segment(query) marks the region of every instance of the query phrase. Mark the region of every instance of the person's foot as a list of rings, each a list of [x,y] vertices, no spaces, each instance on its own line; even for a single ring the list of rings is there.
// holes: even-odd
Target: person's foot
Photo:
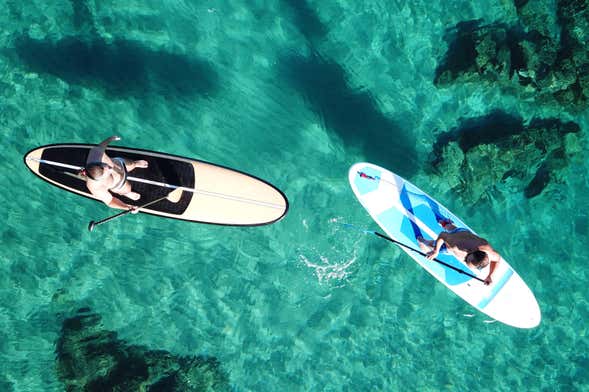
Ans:
[[[439,219],[438,218],[438,223],[443,229],[446,228],[447,225],[450,225],[455,222],[452,222],[452,219],[445,218]]]
[[[133,162],[135,163],[135,167],[140,168],[147,168],[148,166],[148,162],[144,160],[140,160]]]
[[[130,192],[124,195],[124,196],[130,199],[135,201],[140,199],[140,194],[136,192]]]
[[[432,250],[431,240],[426,240],[421,236],[417,236],[419,237],[416,237],[417,242],[420,248],[423,252],[428,252]]]
[[[446,218],[442,218],[442,219],[437,220],[438,224],[444,229],[446,230],[447,229],[451,226],[453,226],[453,221],[450,219]]]

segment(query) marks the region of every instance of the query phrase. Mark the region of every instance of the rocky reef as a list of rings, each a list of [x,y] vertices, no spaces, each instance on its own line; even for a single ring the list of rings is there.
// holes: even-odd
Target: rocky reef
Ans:
[[[449,43],[448,51],[437,69],[434,81],[437,86],[446,86],[452,83],[461,82],[477,82],[483,79],[495,81],[500,80],[509,81],[514,74],[523,67],[523,54],[518,44],[522,33],[509,28],[503,24],[482,25],[480,20],[461,22],[448,32],[446,38]]]
[[[176,356],[161,350],[150,350],[142,346],[130,345],[117,338],[117,333],[103,329],[100,316],[85,308],[79,310],[75,316],[67,319],[63,323],[61,335],[56,345],[57,363],[57,373],[67,392],[84,391],[140,391],[155,392],[164,391],[168,392],[179,391],[230,391],[229,379],[216,358],[201,356],[192,357]]]
[[[524,97],[529,97],[541,102],[555,102],[572,110],[581,110],[587,107],[589,96],[589,52],[586,47],[589,40],[589,14],[586,0],[557,0],[555,11],[534,1],[516,0],[514,4],[517,10],[520,23],[514,27],[503,24],[484,24],[479,20],[459,23],[447,33],[448,51],[438,67],[434,81],[437,86],[446,86],[452,83],[467,82],[498,82],[506,89],[512,89]]]
[[[552,182],[558,182],[562,180],[561,170],[567,166],[571,155],[578,153],[581,148],[577,134],[581,128],[574,122],[563,122],[557,119],[533,119],[526,123],[522,118],[500,111],[495,111],[486,116],[462,120],[459,126],[449,131],[441,133],[434,144],[431,167],[448,182],[450,188],[459,193],[466,199],[475,203],[485,197],[487,192],[496,190],[507,193],[522,192],[527,199],[539,195]]]

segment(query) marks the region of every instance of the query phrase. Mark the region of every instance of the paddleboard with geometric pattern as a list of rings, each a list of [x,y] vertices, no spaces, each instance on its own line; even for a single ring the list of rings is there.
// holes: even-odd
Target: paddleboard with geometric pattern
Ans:
[[[419,250],[416,237],[420,235],[427,239],[436,239],[442,229],[437,221],[443,218],[452,220],[457,227],[466,229],[474,233],[464,222],[427,194],[403,178],[381,167],[368,163],[357,163],[349,169],[349,182],[357,198],[374,220],[391,238]],[[478,310],[495,319],[508,325],[521,328],[533,328],[541,322],[540,308],[532,291],[506,260],[501,259],[493,274],[493,282],[488,285],[439,263],[428,260],[422,255],[404,247],[400,247],[416,262],[445,286]],[[453,254],[440,252],[438,260],[470,273],[484,280],[488,274],[489,265],[481,270],[471,269],[461,260],[457,259]]]

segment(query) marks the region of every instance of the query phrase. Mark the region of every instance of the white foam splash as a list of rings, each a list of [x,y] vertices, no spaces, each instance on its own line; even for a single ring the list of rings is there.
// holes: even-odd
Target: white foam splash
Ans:
[[[303,248],[298,250],[299,258],[306,266],[313,269],[320,283],[335,281],[344,281],[350,274],[350,267],[357,261],[357,247],[359,242],[365,239],[363,236],[358,236],[357,232],[344,229],[339,222],[344,218],[341,217],[333,217],[328,219],[325,228],[324,234],[327,241],[331,246],[321,250],[314,248]],[[309,225],[306,219],[302,219],[302,224],[305,229],[309,230]]]
[[[309,227],[308,223],[306,219],[303,219],[302,222],[303,227],[307,230],[309,229]]]
[[[352,258],[342,263],[331,263],[328,257],[322,255],[318,255],[320,262],[313,262],[304,255],[300,254],[299,259],[304,262],[306,266],[315,269],[315,274],[318,278],[319,282],[327,282],[333,280],[342,280],[346,279],[350,272],[347,270],[357,259],[355,252]]]

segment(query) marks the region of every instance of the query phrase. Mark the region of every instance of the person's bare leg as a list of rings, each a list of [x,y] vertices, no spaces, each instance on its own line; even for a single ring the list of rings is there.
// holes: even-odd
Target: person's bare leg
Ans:
[[[133,192],[131,186],[129,182],[126,182],[124,186],[119,190],[114,192],[118,194],[126,197],[130,199],[135,201],[140,199],[141,195],[137,192]]]
[[[425,240],[422,236],[418,236],[416,239],[421,250],[425,253],[432,251],[434,248],[434,241],[432,240]]]
[[[148,162],[144,160],[140,160],[134,161],[125,159],[125,165],[128,172],[132,171],[136,168],[147,168],[148,166]]]

